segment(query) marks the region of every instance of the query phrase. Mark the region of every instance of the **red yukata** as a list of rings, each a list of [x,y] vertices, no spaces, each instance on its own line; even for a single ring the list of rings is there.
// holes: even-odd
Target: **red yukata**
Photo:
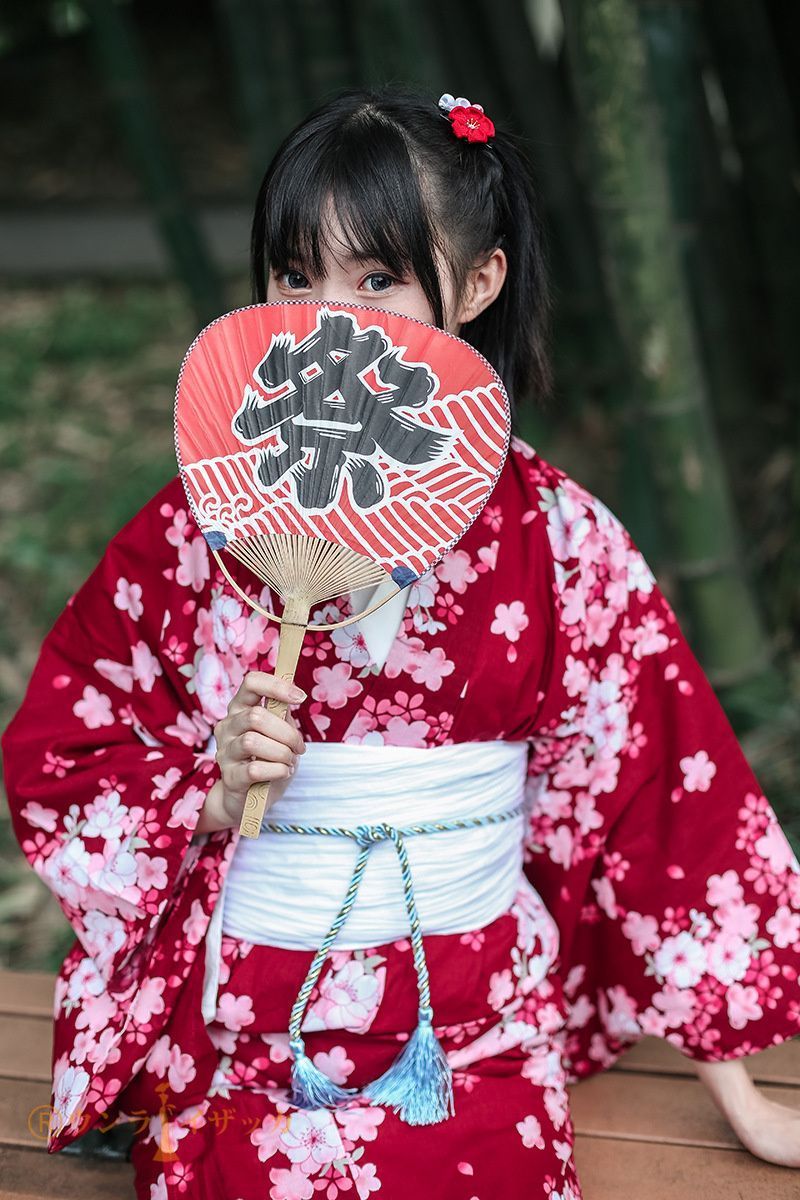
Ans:
[[[307,634],[296,676],[309,699],[293,709],[306,740],[429,746],[498,739],[527,740],[532,813],[525,835],[525,880],[510,911],[483,929],[426,937],[435,1027],[454,1070],[455,1116],[435,1125],[411,1127],[386,1110],[358,1099],[340,1110],[299,1111],[288,1104],[288,1018],[313,954],[224,938],[217,1012],[207,1026],[201,1013],[207,927],[239,837],[233,829],[193,838],[200,808],[218,773],[211,734],[248,669],[274,670],[279,628],[244,605],[217,568],[188,510],[179,477],[172,480],[112,539],[98,567],[70,601],[45,640],[24,700],[2,739],[11,814],[24,855],[58,898],[77,935],[56,987],[51,1150],[56,1152],[94,1124],[138,1120],[132,1154],[139,1199],[265,1200],[416,1195],[422,1200],[577,1199],[566,1082],[604,1068],[643,1033],[664,1037],[694,1060],[717,1060],[751,1053],[799,1033],[800,868],[708,681],[628,531],[603,503],[517,437],[483,514],[437,567],[412,588],[401,628],[382,669],[373,664],[357,627]],[[307,1054],[336,1081],[358,1087],[387,1068],[416,1023],[416,980],[407,939],[364,950],[333,950],[315,991],[304,1028]],[[235,562],[235,578],[266,606],[280,603]],[[311,613],[315,624],[350,614],[347,598]]]

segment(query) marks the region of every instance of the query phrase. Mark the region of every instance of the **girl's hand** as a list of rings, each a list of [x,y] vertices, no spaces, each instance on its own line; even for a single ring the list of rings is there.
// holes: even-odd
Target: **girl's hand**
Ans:
[[[800,1112],[768,1099],[755,1086],[742,1061],[738,1059],[712,1063],[695,1062],[694,1066],[699,1077],[708,1089],[717,1106],[727,1119],[739,1139],[751,1153],[768,1162],[787,1167],[800,1167]]]
[[[217,746],[216,759],[220,766],[221,777],[210,789],[196,826],[196,834],[239,826],[249,786],[256,782],[270,781],[269,807],[283,794],[294,768],[298,755],[305,752],[305,744],[292,714],[288,711],[285,719],[268,712],[259,702],[262,696],[297,703],[306,696],[295,686],[269,673],[250,670],[245,676],[239,689],[230,702],[227,716],[218,722],[213,731]]]

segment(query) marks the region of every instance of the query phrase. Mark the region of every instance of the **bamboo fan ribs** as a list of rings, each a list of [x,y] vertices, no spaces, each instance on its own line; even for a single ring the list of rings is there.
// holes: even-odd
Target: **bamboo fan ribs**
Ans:
[[[221,570],[242,600],[281,626],[275,675],[293,680],[306,629],[337,627],[309,625],[311,607],[392,576],[399,591],[435,566],[479,515],[498,479],[510,442],[510,409],[502,382],[486,360],[464,341],[414,319],[370,307],[302,302],[249,305],[221,316],[199,333],[182,360],[175,400],[174,429],[178,464],[190,508]],[[221,553],[224,549],[282,598],[282,618],[258,605],[233,579]],[[269,799],[269,782],[251,785],[239,829],[244,836],[257,837]],[[267,709],[285,719],[287,705],[271,698]],[[364,611],[336,624],[345,625],[365,615]]]

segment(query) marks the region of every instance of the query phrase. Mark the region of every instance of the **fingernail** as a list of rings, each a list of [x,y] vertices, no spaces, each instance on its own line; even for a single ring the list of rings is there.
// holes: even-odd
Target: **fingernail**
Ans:
[[[289,696],[292,701],[298,702],[307,699],[306,693],[296,686],[292,684],[289,688]]]

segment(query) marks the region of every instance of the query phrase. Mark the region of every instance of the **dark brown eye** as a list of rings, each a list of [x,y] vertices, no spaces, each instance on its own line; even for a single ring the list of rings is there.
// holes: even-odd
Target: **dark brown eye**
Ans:
[[[369,291],[379,292],[387,290],[397,281],[394,277],[386,273],[379,273],[375,272],[367,276],[364,281],[364,287]],[[375,286],[370,286],[373,282]]]

